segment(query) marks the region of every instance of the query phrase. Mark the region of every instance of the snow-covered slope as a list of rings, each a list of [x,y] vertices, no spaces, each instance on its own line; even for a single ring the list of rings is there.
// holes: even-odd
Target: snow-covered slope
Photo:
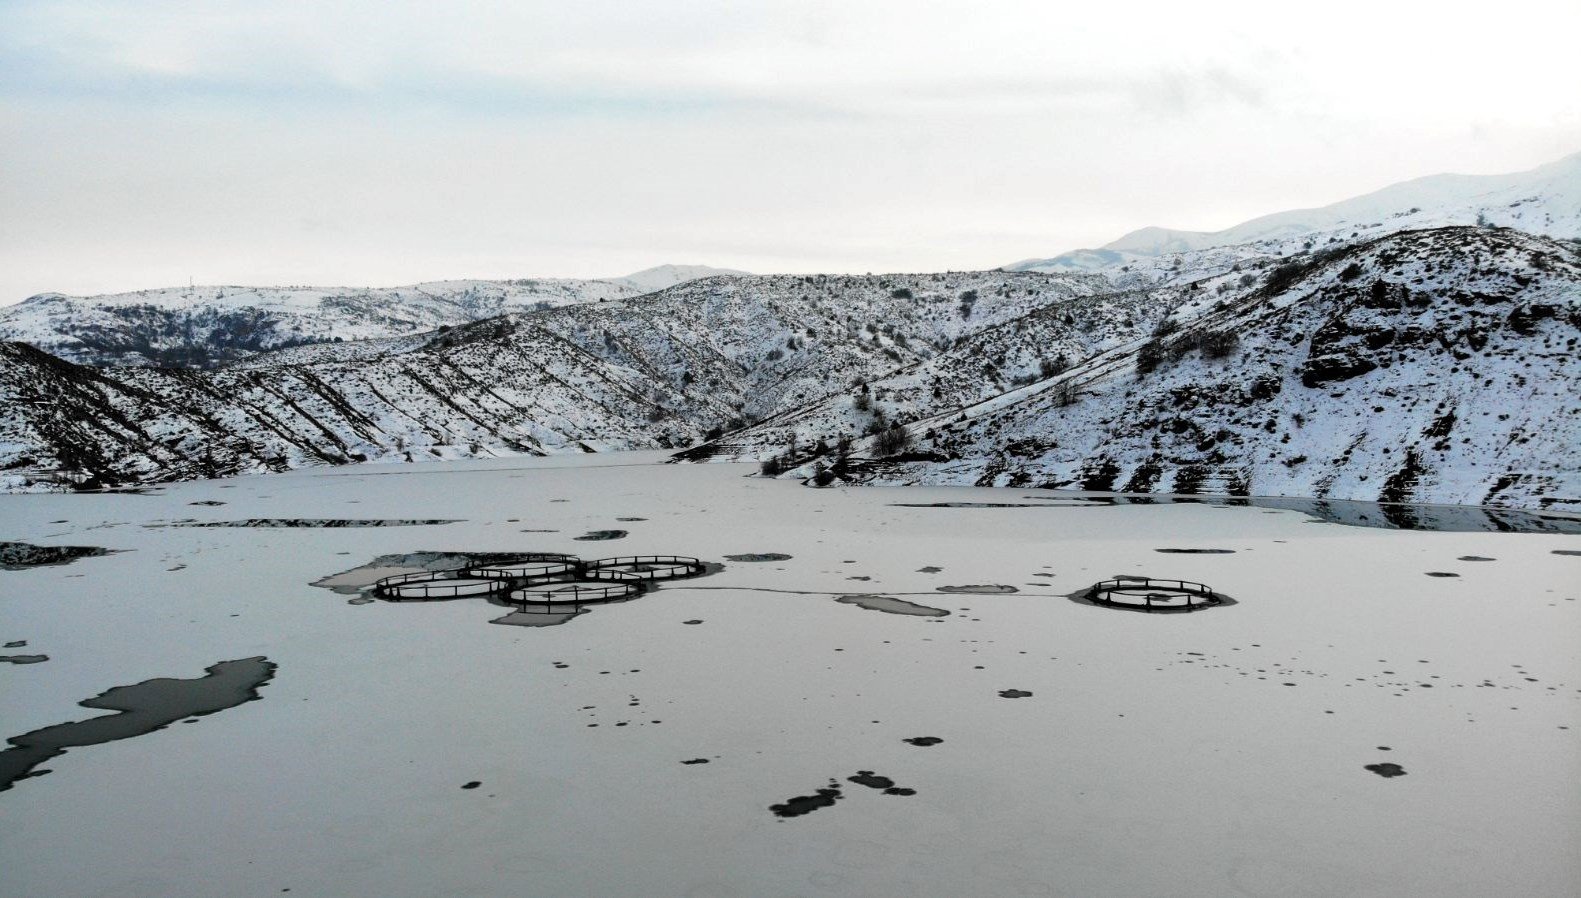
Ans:
[[[690,445],[715,428],[724,430],[815,400],[935,354],[962,336],[1089,293],[1104,282],[1098,278],[988,272],[854,277],[721,277],[688,283],[656,294],[493,318],[420,336],[289,347],[212,371],[77,366],[18,342],[0,345],[0,486],[13,489],[61,478],[99,484],[154,481],[375,459],[400,460]]]
[[[890,422],[903,422],[907,444],[899,455],[883,456],[872,420],[852,393],[793,410],[688,455],[782,456],[803,477],[824,465],[851,479],[874,482],[1069,487],[1140,492],[1194,492],[1522,506],[1581,511],[1581,257],[1575,245],[1505,229],[1449,228],[1402,233],[1138,294],[1129,313],[1116,296],[1087,299],[1094,321],[1040,313],[1002,333],[987,330],[949,352],[873,384],[867,401]],[[1072,367],[1008,392],[972,391],[970,372],[1085,352]],[[841,464],[839,438],[855,439],[855,454]]]
[[[1316,209],[1295,210],[1263,216],[1215,233],[1148,227],[1130,233],[1096,250],[1077,250],[1047,259],[1026,260],[1007,266],[1008,270],[1069,271],[1113,270],[1149,259],[1219,247],[1255,245],[1262,254],[1282,255],[1312,245],[1374,237],[1397,231],[1459,225],[1503,226],[1559,238],[1581,238],[1581,152],[1527,172],[1487,176],[1444,174],[1416,179]]]
[[[749,274],[744,271],[700,265],[682,265],[666,264],[643,270],[626,276],[603,279],[607,282],[631,288],[641,293],[653,292],[695,280],[718,276],[741,276]]]
[[[546,310],[566,305],[634,296],[646,291],[614,282],[553,279],[528,279],[505,281],[442,281],[395,288],[219,287],[168,288],[88,297],[42,294],[0,309],[0,340],[26,342],[70,361],[94,365],[155,365],[169,367],[208,367],[264,351],[303,344],[407,335],[466,323],[512,311]]]

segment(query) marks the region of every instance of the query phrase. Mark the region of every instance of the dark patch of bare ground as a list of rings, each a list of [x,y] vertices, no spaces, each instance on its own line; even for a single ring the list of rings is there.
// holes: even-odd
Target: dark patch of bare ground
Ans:
[[[958,594],[984,594],[988,595],[1016,593],[1020,591],[1016,587],[1002,584],[975,584],[971,585],[956,585],[936,587],[936,591],[943,593]]]
[[[1365,765],[1365,769],[1385,778],[1391,778],[1406,775],[1406,771],[1398,764],[1390,762],[1375,764]]]
[[[19,654],[15,655],[0,655],[0,662],[22,665],[41,663],[49,660],[49,656],[44,654]]]
[[[922,737],[915,737],[902,740],[905,743],[920,747],[927,747],[940,744],[944,741],[941,737],[924,736]]]
[[[1563,549],[1559,550],[1552,550],[1552,554],[1564,556],[1576,556],[1581,557],[1581,550],[1566,550]]]
[[[1155,552],[1170,554],[1202,554],[1207,555],[1234,554],[1236,550],[1209,548],[1155,548]]]
[[[0,570],[21,570],[40,566],[69,564],[81,558],[103,556],[118,551],[94,546],[40,546],[22,542],[0,542]]]
[[[10,788],[18,780],[50,772],[34,768],[71,748],[93,745],[130,738],[163,729],[180,720],[209,715],[261,697],[258,690],[272,678],[278,666],[261,656],[225,661],[206,668],[204,676],[190,679],[157,678],[130,685],[115,687],[79,703],[82,707],[120,712],[51,726],[7,739],[12,747],[0,752],[0,792]]]
[[[1425,573],[1428,577],[1443,578],[1456,578],[1460,576],[1458,573],[1438,571],[1430,571]]]
[[[769,562],[790,560],[793,556],[787,554],[775,552],[765,553],[748,553],[724,556],[725,560],[741,562]]]

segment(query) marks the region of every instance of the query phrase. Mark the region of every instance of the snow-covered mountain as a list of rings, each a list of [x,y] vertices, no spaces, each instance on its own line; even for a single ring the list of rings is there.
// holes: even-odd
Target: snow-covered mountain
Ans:
[[[211,371],[77,366],[19,342],[0,344],[0,488],[21,489],[63,479],[94,484],[133,483],[366,460],[407,460],[632,448],[677,447],[808,402],[936,354],[977,329],[1003,324],[1047,306],[1079,299],[1106,286],[1100,277],[983,272],[959,274],[711,278],[649,295],[507,315],[416,336],[289,347]]]
[[[291,347],[211,371],[79,367],[22,344],[0,344],[0,488],[46,488],[60,479],[108,485],[368,460],[386,461],[677,446],[680,460],[772,459],[795,475],[878,483],[959,483],[1468,503],[1581,512],[1581,254],[1575,244],[1507,229],[1460,227],[1407,232],[1271,259],[1202,263],[1188,256],[1180,270],[1207,272],[1162,286],[1117,289],[1104,276],[995,272],[845,277],[748,276],[694,281],[654,294],[503,316],[418,336]]]
[[[1181,231],[1151,226],[1132,232],[1098,249],[1077,250],[1046,259],[1029,259],[1006,266],[1007,270],[1037,271],[1110,270],[1154,259],[1219,247],[1247,247],[1249,252],[1276,256],[1331,243],[1375,237],[1398,231],[1460,225],[1502,226],[1559,238],[1581,238],[1581,152],[1529,171],[1488,176],[1443,174],[1419,178],[1319,208],[1268,214],[1218,232]]]
[[[512,311],[540,311],[567,305],[629,297],[645,292],[630,286],[596,280],[524,279],[504,281],[443,281],[391,288],[348,288],[207,286],[157,289],[87,297],[41,294],[0,310],[0,340],[25,342],[71,361],[93,365],[151,365],[167,367],[209,367],[264,351],[303,344],[407,335],[463,324]]]
[[[1517,506],[1581,512],[1581,254],[1575,244],[1501,228],[1458,227],[1400,233],[1253,265],[1185,284],[1139,292],[1129,312],[1108,295],[1035,314],[1009,328],[987,329],[947,352],[870,383],[867,395],[853,392],[804,406],[686,453],[689,458],[778,456],[799,477],[825,470],[859,482],[956,484],[1287,496]],[[1062,355],[1033,383],[1002,392],[973,382],[973,374],[1042,353]],[[1099,337],[1077,308],[1094,307],[1111,328]],[[827,450],[843,438],[855,440],[848,459]],[[1116,313],[1134,317],[1132,333],[1112,325]]]
[[[643,270],[626,276],[604,279],[605,281],[634,289],[641,293],[653,292],[695,280],[718,276],[741,276],[749,274],[744,271],[700,265],[684,265],[666,264]]]

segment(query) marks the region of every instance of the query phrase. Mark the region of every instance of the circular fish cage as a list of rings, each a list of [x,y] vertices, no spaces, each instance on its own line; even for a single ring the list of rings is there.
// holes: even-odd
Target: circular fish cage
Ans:
[[[641,583],[634,580],[611,582],[590,582],[585,579],[566,579],[562,580],[528,584],[511,590],[504,597],[512,602],[522,604],[565,605],[576,605],[612,602],[635,597],[643,591]]]
[[[1096,605],[1118,607],[1151,612],[1188,612],[1223,604],[1225,599],[1205,584],[1191,581],[1136,577],[1105,580],[1094,584],[1084,596]]]
[[[507,581],[527,581],[578,573],[583,562],[571,556],[526,556],[504,562],[465,569],[465,574],[476,578]]]
[[[466,570],[448,570],[444,571],[419,571],[380,578],[373,586],[374,595],[391,601],[434,600],[491,596],[509,589],[509,581],[472,576]]]
[[[583,563],[583,576],[595,580],[656,582],[700,575],[705,571],[704,564],[698,559],[690,557],[666,555],[612,557]]]

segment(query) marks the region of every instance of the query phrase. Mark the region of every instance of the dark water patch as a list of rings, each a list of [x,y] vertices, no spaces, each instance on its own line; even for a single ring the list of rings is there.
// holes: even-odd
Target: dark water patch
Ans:
[[[1365,769],[1385,778],[1389,778],[1406,775],[1407,772],[1398,764],[1390,762],[1375,764],[1365,765]]]
[[[679,762],[684,765],[697,765],[710,763],[709,759],[705,758],[695,758]]]
[[[1004,594],[1010,594],[1019,592],[1017,587],[1000,584],[974,584],[972,585],[956,585],[936,587],[936,591],[944,593],[957,594],[983,594],[987,595]]]
[[[948,616],[950,612],[946,610],[910,602],[892,597],[880,595],[846,595],[837,598],[835,602],[854,605],[869,610],[901,615],[935,617]]]
[[[40,663],[44,662],[49,660],[49,656],[44,654],[34,654],[32,655],[22,654],[16,655],[0,655],[0,662],[3,662],[22,665]]]
[[[891,787],[884,790],[882,794],[898,796],[912,796],[917,794],[915,789],[903,787]]]
[[[793,556],[783,553],[769,552],[767,553],[749,553],[734,555],[725,555],[724,558],[731,561],[744,562],[770,562],[791,560]]]
[[[391,527],[441,525],[462,522],[455,519],[320,519],[298,518],[255,518],[242,520],[209,522],[191,521],[176,521],[166,525],[156,524],[144,525],[157,528],[165,526],[178,527],[232,528],[300,528],[315,529]]]
[[[769,806],[776,817],[787,818],[801,816],[822,808],[831,807],[843,796],[837,782],[831,781],[830,786],[816,790],[813,794],[790,798],[783,803]]]
[[[1430,571],[1425,573],[1426,576],[1438,578],[1457,578],[1461,575],[1457,574],[1459,573],[1438,571]]]
[[[536,554],[530,553],[421,551],[377,556],[366,564],[320,578],[309,585],[348,595],[360,595],[378,579],[391,574],[418,571],[447,571],[504,564],[520,560],[525,555]]]
[[[847,778],[850,782],[866,786],[873,789],[882,790],[893,788],[896,784],[893,780],[887,777],[875,774],[873,771],[863,770],[852,776]]]
[[[1456,560],[1468,562],[1489,562],[1496,561],[1496,558],[1472,555],[1464,555],[1466,556],[1461,556]]]
[[[183,719],[205,716],[260,698],[259,689],[273,677],[278,666],[261,656],[221,662],[207,668],[203,677],[190,679],[158,678],[112,689],[78,703],[83,707],[115,711],[119,713],[42,728],[7,740],[13,747],[0,752],[0,792],[9,789],[18,780],[46,772],[33,770],[40,764],[64,753],[69,748],[101,744],[155,732]]]
[[[700,619],[694,619],[681,622],[686,625],[699,625],[705,622]]]
[[[591,613],[591,609],[578,609],[572,610],[558,609],[542,606],[543,610],[517,610],[490,621],[491,623],[511,626],[534,627],[546,627],[562,625],[583,614]]]
[[[40,546],[22,542],[0,542],[0,570],[23,570],[32,567],[69,564],[81,558],[104,556],[116,551],[94,546]]]
[[[914,737],[901,740],[908,744],[921,747],[927,747],[940,744],[945,740],[939,737],[923,736],[925,737]]]
[[[998,695],[1003,698],[1017,699],[1018,698],[1031,697],[1033,693],[1028,691],[1016,689],[1007,689],[999,692]]]
[[[226,505],[226,502],[218,500],[199,500],[197,501],[189,502],[188,505],[195,506],[207,506],[214,507]]]
[[[557,533],[561,531],[555,529],[522,529],[518,532],[529,533]]]
[[[1202,554],[1207,555],[1234,554],[1236,550],[1210,548],[1155,548],[1154,552],[1169,554]]]
[[[375,602],[375,599],[365,596],[358,596],[348,600],[348,604],[355,605],[360,605],[371,604]]]
[[[481,786],[481,781],[469,781],[461,786],[461,789],[466,790],[470,790],[478,788]]]
[[[615,529],[609,530],[598,530],[590,531],[581,536],[573,537],[574,540],[583,541],[599,541],[616,540],[624,538],[628,535],[628,531]]]
[[[641,517],[618,517],[615,519],[619,522],[643,522],[649,519]]]
[[[1563,556],[1576,556],[1581,557],[1581,550],[1552,550],[1551,554]]]
[[[6,642],[3,647],[8,649],[25,647],[27,644],[27,640],[16,640],[14,641]]]
[[[940,573],[943,569],[939,567],[928,565],[918,569],[917,572],[922,573]]]
[[[1017,503],[965,502],[935,502],[933,503],[889,503],[889,507],[926,508],[961,508],[984,509],[1020,508],[1076,507],[1078,506],[1054,506],[1045,504]]]
[[[1451,532],[1499,532],[1581,534],[1581,516],[1559,513],[1473,506],[1429,505],[1348,500],[1272,497],[1179,496],[1136,494],[1105,495],[1101,497],[1064,495],[1052,490],[1055,494],[1036,505],[978,502],[906,503],[903,507],[944,508],[1046,507],[1051,508],[1175,504],[1199,504],[1211,507],[1253,507],[1302,513],[1317,522],[1356,527]],[[1043,497],[1022,496],[1033,500]]]

